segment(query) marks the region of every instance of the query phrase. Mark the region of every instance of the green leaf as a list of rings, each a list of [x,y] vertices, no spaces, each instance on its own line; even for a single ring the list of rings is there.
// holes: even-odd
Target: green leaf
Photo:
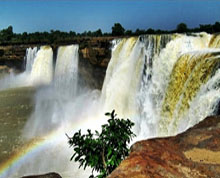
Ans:
[[[115,109],[110,113],[104,114],[109,117],[107,124],[102,125],[102,129],[101,134],[96,130],[94,135],[89,128],[87,131],[87,134],[82,135],[80,130],[73,135],[73,137],[68,137],[68,141],[69,145],[73,147],[74,153],[70,160],[74,160],[80,163],[79,167],[83,166],[84,170],[87,166],[92,167],[92,171],[96,171],[100,173],[97,177],[104,178],[115,169],[126,155],[128,155],[129,150],[127,146],[130,141],[135,135],[131,129],[134,124],[128,118],[127,120],[116,118]],[[95,135],[95,138],[92,137]]]

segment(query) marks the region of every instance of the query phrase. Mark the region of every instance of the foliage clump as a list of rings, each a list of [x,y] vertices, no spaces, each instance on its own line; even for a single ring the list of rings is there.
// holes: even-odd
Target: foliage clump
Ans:
[[[102,125],[102,130],[100,134],[97,130],[92,134],[91,130],[87,130],[87,134],[82,134],[80,130],[73,135],[73,137],[68,137],[70,146],[72,146],[74,150],[74,153],[70,160],[74,160],[80,163],[79,169],[83,165],[84,169],[88,166],[92,168],[92,174],[90,178],[94,177],[93,172],[94,171],[101,173],[96,177],[101,178],[105,177],[111,173],[129,153],[128,145],[132,139],[136,135],[130,130],[134,124],[128,119],[126,120],[117,118],[114,110],[110,113],[106,113],[105,115],[110,117],[107,124]]]
[[[113,27],[112,28],[112,35],[115,36],[123,36],[125,31],[125,30],[120,23],[115,23]]]

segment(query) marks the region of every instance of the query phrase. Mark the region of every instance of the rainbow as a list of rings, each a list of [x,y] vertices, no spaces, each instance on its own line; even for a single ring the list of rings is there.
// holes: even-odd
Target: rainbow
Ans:
[[[8,178],[8,174],[13,173],[15,173],[25,161],[30,160],[33,156],[37,155],[47,148],[49,149],[51,145],[52,144],[60,140],[60,141],[64,139],[65,135],[65,131],[61,128],[54,131],[48,134],[42,138],[37,138],[33,139],[27,143],[22,147],[21,147],[19,152],[15,152],[7,161],[0,165],[0,178]],[[81,128],[85,128],[85,126],[93,126],[97,127],[98,126],[93,123],[97,123],[98,117],[96,117],[96,119],[87,118],[82,121],[75,122],[75,124],[71,124],[72,131],[77,130]],[[69,140],[66,140],[66,144],[67,142]]]
[[[7,171],[11,168],[15,169],[26,160],[30,157],[40,152],[48,144],[55,139],[57,134],[53,133],[50,133],[49,135],[44,138],[46,139],[36,139],[32,140],[25,145],[21,148],[20,149],[21,151],[15,153],[5,162],[1,165],[0,166],[0,178],[5,178],[7,174]]]

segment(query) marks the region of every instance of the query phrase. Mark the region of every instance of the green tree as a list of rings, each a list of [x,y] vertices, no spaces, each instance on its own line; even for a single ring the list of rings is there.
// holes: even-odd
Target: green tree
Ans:
[[[0,39],[3,41],[10,41],[12,39],[13,35],[13,27],[11,26],[7,27],[9,28],[3,29],[0,33]]]
[[[155,30],[151,28],[150,28],[145,32],[148,34],[155,34]]]
[[[80,163],[79,167],[83,166],[84,169],[88,166],[92,168],[92,175],[89,177],[94,177],[93,172],[94,170],[101,173],[96,177],[101,178],[105,177],[110,174],[129,153],[128,144],[135,135],[131,130],[131,129],[134,124],[128,119],[126,120],[117,118],[114,110],[110,113],[106,113],[105,115],[110,117],[107,124],[102,125],[102,130],[100,134],[97,130],[94,135],[91,130],[87,130],[88,133],[84,135],[81,134],[81,129],[77,132],[71,137],[67,136],[69,139],[69,144],[73,147],[75,152],[71,158]]]
[[[185,23],[181,23],[177,25],[176,31],[179,33],[184,33],[188,31],[187,25]]]
[[[123,36],[125,31],[125,30],[120,23],[115,23],[113,27],[112,28],[112,35],[115,36]]]
[[[145,34],[145,30],[144,30],[137,28],[135,32],[135,35],[140,35]]]
[[[94,32],[95,36],[102,36],[102,32],[101,29],[98,29],[98,30]]]
[[[132,35],[132,30],[126,30],[125,33],[125,35],[129,36]]]
[[[214,32],[213,25],[209,24],[205,24],[205,25],[200,24],[200,31],[203,31],[209,33],[213,33]]]
[[[70,31],[69,34],[71,37],[75,37],[76,36],[76,32],[72,31]]]
[[[214,32],[220,32],[220,22],[216,22],[213,26],[214,30]]]

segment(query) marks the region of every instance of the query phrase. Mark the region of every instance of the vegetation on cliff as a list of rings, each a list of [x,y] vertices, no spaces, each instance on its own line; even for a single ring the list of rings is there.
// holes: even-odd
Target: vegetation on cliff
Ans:
[[[56,43],[70,43],[77,39],[77,38],[86,37],[101,37],[106,36],[104,37],[113,36],[135,36],[143,34],[158,34],[177,33],[175,32],[182,33],[202,32],[203,31],[209,33],[215,33],[220,32],[220,22],[215,22],[215,24],[203,24],[196,28],[188,28],[186,24],[182,23],[178,24],[175,30],[168,31],[166,30],[159,30],[161,29],[155,30],[151,28],[150,28],[146,30],[144,29],[136,29],[136,31],[128,30],[124,29],[124,27],[119,23],[115,23],[113,27],[112,28],[112,32],[110,33],[103,33],[101,29],[91,32],[93,31],[85,31],[82,33],[77,33],[73,31],[68,32],[64,32],[57,30],[52,30],[49,32],[37,32],[31,33],[23,32],[22,34],[18,33],[13,33],[13,28],[14,27],[10,26],[7,28],[0,31],[0,45],[17,44],[38,44],[45,43],[49,44]]]
[[[71,138],[67,135],[69,139],[69,143],[74,149],[74,153],[70,160],[74,159],[80,163],[79,167],[84,166],[84,170],[88,166],[92,168],[92,175],[89,177],[94,177],[93,172],[94,170],[100,173],[97,177],[101,178],[105,177],[111,173],[129,153],[128,144],[135,135],[131,130],[131,129],[134,124],[128,119],[126,120],[117,118],[114,110],[110,113],[105,114],[110,117],[107,124],[102,125],[102,130],[100,134],[97,130],[94,135],[91,130],[87,130],[88,134],[82,135],[80,130],[74,134]]]

